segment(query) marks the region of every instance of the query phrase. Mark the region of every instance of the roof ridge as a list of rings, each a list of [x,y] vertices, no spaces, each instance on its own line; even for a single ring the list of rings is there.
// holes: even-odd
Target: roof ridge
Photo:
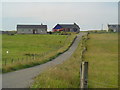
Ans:
[[[16,24],[19,25],[23,25],[30,26],[28,24]],[[33,26],[43,26],[41,25],[30,25]]]

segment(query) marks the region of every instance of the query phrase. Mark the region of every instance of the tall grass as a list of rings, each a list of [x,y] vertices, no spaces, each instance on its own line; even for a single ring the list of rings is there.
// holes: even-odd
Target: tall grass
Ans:
[[[33,88],[79,88],[80,84],[80,66],[81,60],[80,55],[81,57],[81,52],[83,48],[81,43],[79,43],[79,45],[72,56],[71,55],[70,59],[66,60],[65,62],[61,64],[56,66],[56,67],[51,68],[48,70],[44,72],[40,75],[36,77],[34,82],[32,86],[30,87]]]
[[[25,53],[38,54],[47,52],[49,53],[42,55],[44,56],[38,57],[34,60],[35,59],[28,58],[28,60],[22,59],[19,60],[19,62],[12,63],[6,64],[8,65],[3,65],[2,70],[3,72],[7,72],[16,70],[29,67],[41,64],[51,60],[68,49],[72,42],[75,37],[75,33],[74,35],[64,36],[66,35],[24,35],[8,36],[3,36],[3,58],[12,58],[21,57],[25,57]],[[11,55],[4,55],[6,54],[5,51],[8,50],[9,48],[10,54]]]
[[[118,37],[116,33],[107,33],[99,34],[95,33],[97,34],[89,34],[89,38],[90,38],[87,42],[87,51],[84,55],[85,60],[89,62],[89,67],[88,82],[89,88],[117,88],[118,86]]]
[[[83,39],[83,44],[80,43],[78,47],[74,53],[71,57],[71,58],[66,61],[62,64],[58,65],[55,67],[48,70],[44,72],[40,75],[36,77],[34,82],[31,88],[79,88],[80,84],[80,74],[81,52],[86,44],[87,48],[87,50],[84,54],[83,58],[84,60],[89,62],[88,84],[89,88],[117,88],[118,86],[118,51],[117,53],[118,47],[118,41],[117,34],[113,33],[104,33],[100,34],[94,33],[96,34],[89,34],[89,38],[87,42],[85,44],[84,40],[85,36]]]

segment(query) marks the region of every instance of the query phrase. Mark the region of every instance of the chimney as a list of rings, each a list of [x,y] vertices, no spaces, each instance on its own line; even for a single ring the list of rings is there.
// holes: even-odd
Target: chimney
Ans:
[[[74,24],[75,25],[76,25],[75,21]]]

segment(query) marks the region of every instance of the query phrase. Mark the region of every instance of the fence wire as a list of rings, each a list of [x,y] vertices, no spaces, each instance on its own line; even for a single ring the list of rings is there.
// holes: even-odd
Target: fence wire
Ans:
[[[28,55],[27,57],[27,55],[23,57],[15,58],[2,58],[2,65],[8,66],[6,65],[16,63],[22,62],[26,62],[35,60],[39,60],[41,58],[46,58],[44,57],[52,52],[56,51],[57,50],[53,50],[51,51],[50,51],[39,54],[33,53],[35,54],[30,54],[30,56]]]

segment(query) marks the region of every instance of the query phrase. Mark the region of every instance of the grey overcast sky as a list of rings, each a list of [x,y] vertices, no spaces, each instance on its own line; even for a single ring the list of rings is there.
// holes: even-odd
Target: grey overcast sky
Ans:
[[[81,28],[81,30],[100,30],[103,23],[104,29],[107,29],[107,24],[114,24],[118,23],[118,3],[116,2],[3,2],[2,5],[2,27],[0,27],[1,30],[16,30],[16,25],[19,24],[37,24],[37,25],[42,23],[48,25],[48,30],[52,30],[53,27],[58,23],[72,23],[76,22]]]

